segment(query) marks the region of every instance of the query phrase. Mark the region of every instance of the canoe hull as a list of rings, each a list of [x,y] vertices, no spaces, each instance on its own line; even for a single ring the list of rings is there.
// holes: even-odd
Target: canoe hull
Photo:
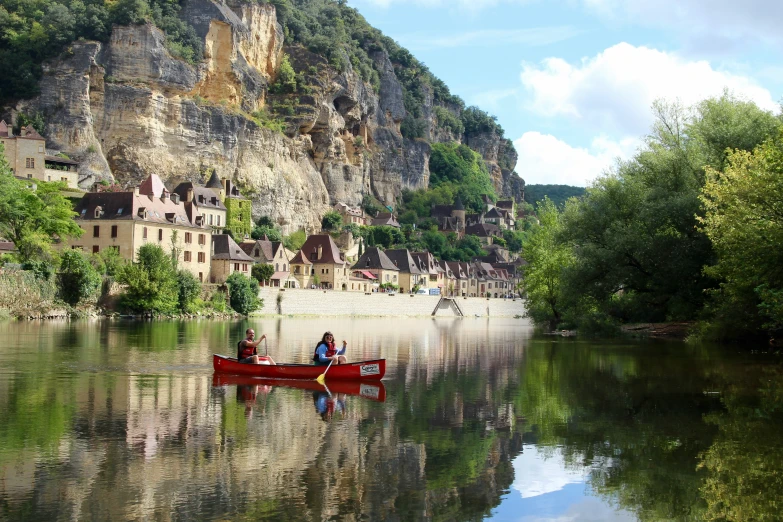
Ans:
[[[326,366],[321,366],[302,364],[288,364],[266,365],[244,364],[240,363],[234,358],[213,354],[213,367],[215,372],[254,376],[275,379],[315,379],[326,370]],[[336,365],[332,365],[326,375],[326,380],[381,380],[385,374],[385,359],[379,359]]]

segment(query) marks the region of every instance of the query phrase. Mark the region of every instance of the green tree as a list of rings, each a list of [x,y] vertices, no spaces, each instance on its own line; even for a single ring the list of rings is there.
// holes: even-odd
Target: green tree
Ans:
[[[57,275],[57,280],[60,298],[69,305],[74,306],[83,300],[93,296],[100,286],[101,282],[100,274],[92,265],[88,257],[79,250],[67,250],[61,256],[60,265]]]
[[[238,272],[233,272],[226,281],[229,288],[229,303],[232,309],[238,313],[246,316],[253,312],[261,307],[261,301],[258,297],[258,285],[256,281]]]
[[[171,262],[171,258],[159,245],[145,244],[137,252],[137,262],[123,266],[119,272],[117,279],[119,283],[127,286],[119,301],[124,308],[135,313],[171,313],[177,310],[179,303],[179,292],[176,272]]]
[[[177,270],[176,276],[178,291],[178,309],[182,312],[187,313],[191,313],[196,310],[198,301],[201,293],[201,283],[189,270]]]
[[[71,237],[79,237],[83,232],[74,220],[75,215],[70,202],[61,194],[62,183],[37,182],[37,190],[32,190],[26,181],[16,179],[10,172],[4,159],[2,147],[0,145],[0,153],[6,166],[0,165],[0,236],[12,241],[19,251],[23,261],[38,258],[47,252],[54,236],[64,239]]]
[[[385,248],[389,248],[395,245],[403,244],[405,239],[402,233],[398,228],[384,225],[386,226],[376,226],[368,227],[368,246],[376,246]]]
[[[527,302],[528,315],[538,323],[548,325],[550,329],[555,329],[562,319],[564,303],[562,278],[564,270],[573,264],[574,258],[570,248],[557,239],[563,227],[563,219],[553,203],[546,198],[539,204],[538,212],[542,225],[532,233],[525,247],[527,265],[524,271],[523,292]]]
[[[461,198],[466,209],[476,212],[482,212],[485,206],[482,196],[487,195],[495,199],[494,187],[485,163],[480,155],[465,145],[454,143],[437,143],[432,145],[432,151],[429,162],[431,187],[435,188],[442,185],[451,185],[454,195]],[[419,215],[429,215],[429,208],[426,214],[419,213],[417,208]]]
[[[295,252],[301,249],[307,238],[305,231],[301,229],[293,233],[288,236],[284,237],[283,241],[285,248]]]
[[[277,73],[277,77],[274,82],[270,87],[270,92],[277,94],[288,94],[296,92],[297,88],[296,78],[296,74],[290,62],[288,55],[284,54],[280,62]]]
[[[700,219],[701,227],[711,241],[717,255],[716,263],[706,270],[721,283],[712,293],[715,326],[721,334],[739,338],[765,330],[770,337],[776,337],[783,328],[783,209],[783,131],[752,152],[736,150],[727,154],[724,172],[709,167],[701,198],[706,208],[705,216]],[[719,156],[715,163],[724,164]]]
[[[261,239],[265,236],[271,241],[282,241],[282,235],[279,230],[273,227],[263,226],[258,225],[254,227],[251,233],[251,238],[256,240]]]
[[[322,221],[322,226],[323,230],[330,231],[337,231],[343,226],[342,217],[337,211],[329,211],[324,214]]]
[[[259,283],[269,284],[270,279],[274,273],[274,267],[269,264],[260,263],[253,265],[251,271],[251,275],[253,279]]]

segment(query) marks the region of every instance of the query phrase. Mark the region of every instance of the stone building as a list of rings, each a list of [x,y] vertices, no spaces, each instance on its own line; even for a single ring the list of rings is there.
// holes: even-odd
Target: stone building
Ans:
[[[270,285],[277,287],[296,287],[296,284],[286,284],[295,282],[296,278],[291,278],[291,261],[295,256],[294,252],[286,248],[281,241],[270,241],[265,235],[263,239],[257,240],[242,241],[239,245],[248,256],[252,257],[255,263],[268,264],[274,267],[274,273],[270,279]]]
[[[401,228],[401,227],[395,216],[390,212],[381,212],[372,220],[371,225],[374,226],[391,226],[397,228]]]
[[[333,210],[337,212],[341,215],[344,224],[348,224],[367,225],[369,221],[369,218],[361,207],[357,208],[351,207],[342,202],[339,202],[334,205]]]
[[[212,236],[212,269],[210,273],[210,283],[223,284],[230,275],[236,272],[240,273],[245,276],[250,277],[254,260],[244,252],[238,244],[228,234],[217,234]]]
[[[308,237],[301,249],[306,257],[313,265],[312,283],[321,288],[330,289],[348,290],[349,274],[348,264],[344,256],[339,250],[333,239],[327,234],[315,234]]]
[[[227,210],[220,196],[219,191],[206,187],[202,187],[190,182],[181,183],[174,189],[174,193],[178,194],[181,201],[185,206],[188,216],[191,221],[197,216],[202,216],[206,225],[210,227],[214,233],[219,234],[227,224]]]
[[[78,189],[78,181],[77,162],[64,158],[47,154],[45,139],[30,125],[21,129],[19,136],[14,135],[11,128],[4,121],[0,120],[0,142],[3,146],[6,158],[14,175],[20,178],[54,182],[64,182],[68,188]]]
[[[135,260],[139,247],[149,243],[156,244],[170,254],[174,248],[178,251],[179,266],[188,270],[202,281],[207,281],[210,276],[212,232],[199,215],[191,222],[177,193],[171,196],[158,176],[153,174],[132,192],[93,192],[85,194],[75,209],[77,213],[76,222],[84,232],[80,238],[70,239],[64,246],[81,249],[95,254],[106,249],[114,249],[122,259]]]
[[[391,284],[399,286],[399,280],[400,270],[379,247],[368,247],[366,251],[361,255],[357,261],[351,268],[352,271],[364,271],[372,273],[377,279],[380,284]]]
[[[297,280],[299,288],[311,288],[315,283],[313,278],[314,274],[314,267],[313,262],[309,260],[302,250],[299,250],[290,261],[290,269],[291,275]]]
[[[217,173],[213,171],[207,183],[206,188],[210,189],[216,193],[225,208],[225,223],[224,230],[230,230],[233,236],[241,240],[242,239],[250,236],[253,226],[251,211],[251,202],[241,194],[239,188],[234,185],[232,181],[228,179],[221,180]]]
[[[427,275],[428,279],[427,288],[443,288],[444,284],[445,276],[443,269],[438,266],[434,257],[430,252],[425,251],[423,252],[415,252],[411,254],[412,258],[416,261],[423,273]]]
[[[431,209],[431,217],[437,221],[439,231],[445,233],[453,232],[460,238],[464,236],[466,224],[466,212],[463,204],[459,196],[454,205],[433,205]]]
[[[383,252],[390,259],[399,270],[399,291],[402,293],[410,292],[415,285],[421,288],[427,288],[428,284],[428,276],[421,271],[417,263],[415,262],[407,249],[390,249]]]

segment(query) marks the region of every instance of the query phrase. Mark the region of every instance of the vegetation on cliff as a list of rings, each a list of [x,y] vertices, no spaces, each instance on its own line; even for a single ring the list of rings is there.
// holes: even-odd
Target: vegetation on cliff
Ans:
[[[780,306],[783,284],[779,267],[782,226],[778,207],[781,187],[779,183],[781,142],[779,118],[746,101],[725,94],[688,108],[660,102],[654,106],[656,120],[643,148],[631,159],[620,164],[615,171],[596,179],[583,198],[569,200],[561,214],[552,204],[543,208],[557,217],[542,223],[526,250],[532,273],[538,270],[563,248],[567,248],[574,261],[561,264],[557,275],[559,309],[537,317],[538,321],[566,326],[609,325],[618,323],[704,320],[705,331],[723,338],[764,334],[774,337],[782,329]],[[531,310],[546,309],[538,303],[541,287],[535,279],[525,283]],[[556,248],[536,252],[537,236],[554,234]]]
[[[586,188],[567,185],[545,184],[526,184],[524,198],[527,203],[531,204],[535,204],[547,198],[559,208],[563,208],[567,200],[573,197],[582,197],[586,192]]]

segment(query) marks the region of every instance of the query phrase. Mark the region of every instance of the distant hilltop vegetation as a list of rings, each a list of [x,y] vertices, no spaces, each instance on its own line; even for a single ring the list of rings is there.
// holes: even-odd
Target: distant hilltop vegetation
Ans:
[[[0,9],[0,68],[7,72],[0,86],[1,117],[17,126],[32,124],[46,140],[46,148],[63,153],[78,164],[78,186],[85,190],[102,181],[130,188],[154,173],[172,187],[184,181],[203,185],[213,173],[236,184],[251,201],[253,218],[268,216],[285,232],[319,230],[322,216],[338,201],[356,207],[368,198],[395,209],[404,192],[430,189],[430,178],[447,179],[449,172],[431,172],[433,145],[465,145],[479,156],[481,174],[492,188],[488,196],[523,201],[525,184],[515,171],[517,154],[495,117],[466,104],[409,52],[376,29],[343,0],[58,0],[39,0],[35,2],[6,2]]]
[[[526,202],[534,205],[546,197],[548,197],[556,206],[561,207],[564,205],[566,200],[572,197],[580,197],[585,194],[586,190],[584,187],[580,187],[567,185],[545,184],[534,184],[532,185],[526,185],[524,198]]]

